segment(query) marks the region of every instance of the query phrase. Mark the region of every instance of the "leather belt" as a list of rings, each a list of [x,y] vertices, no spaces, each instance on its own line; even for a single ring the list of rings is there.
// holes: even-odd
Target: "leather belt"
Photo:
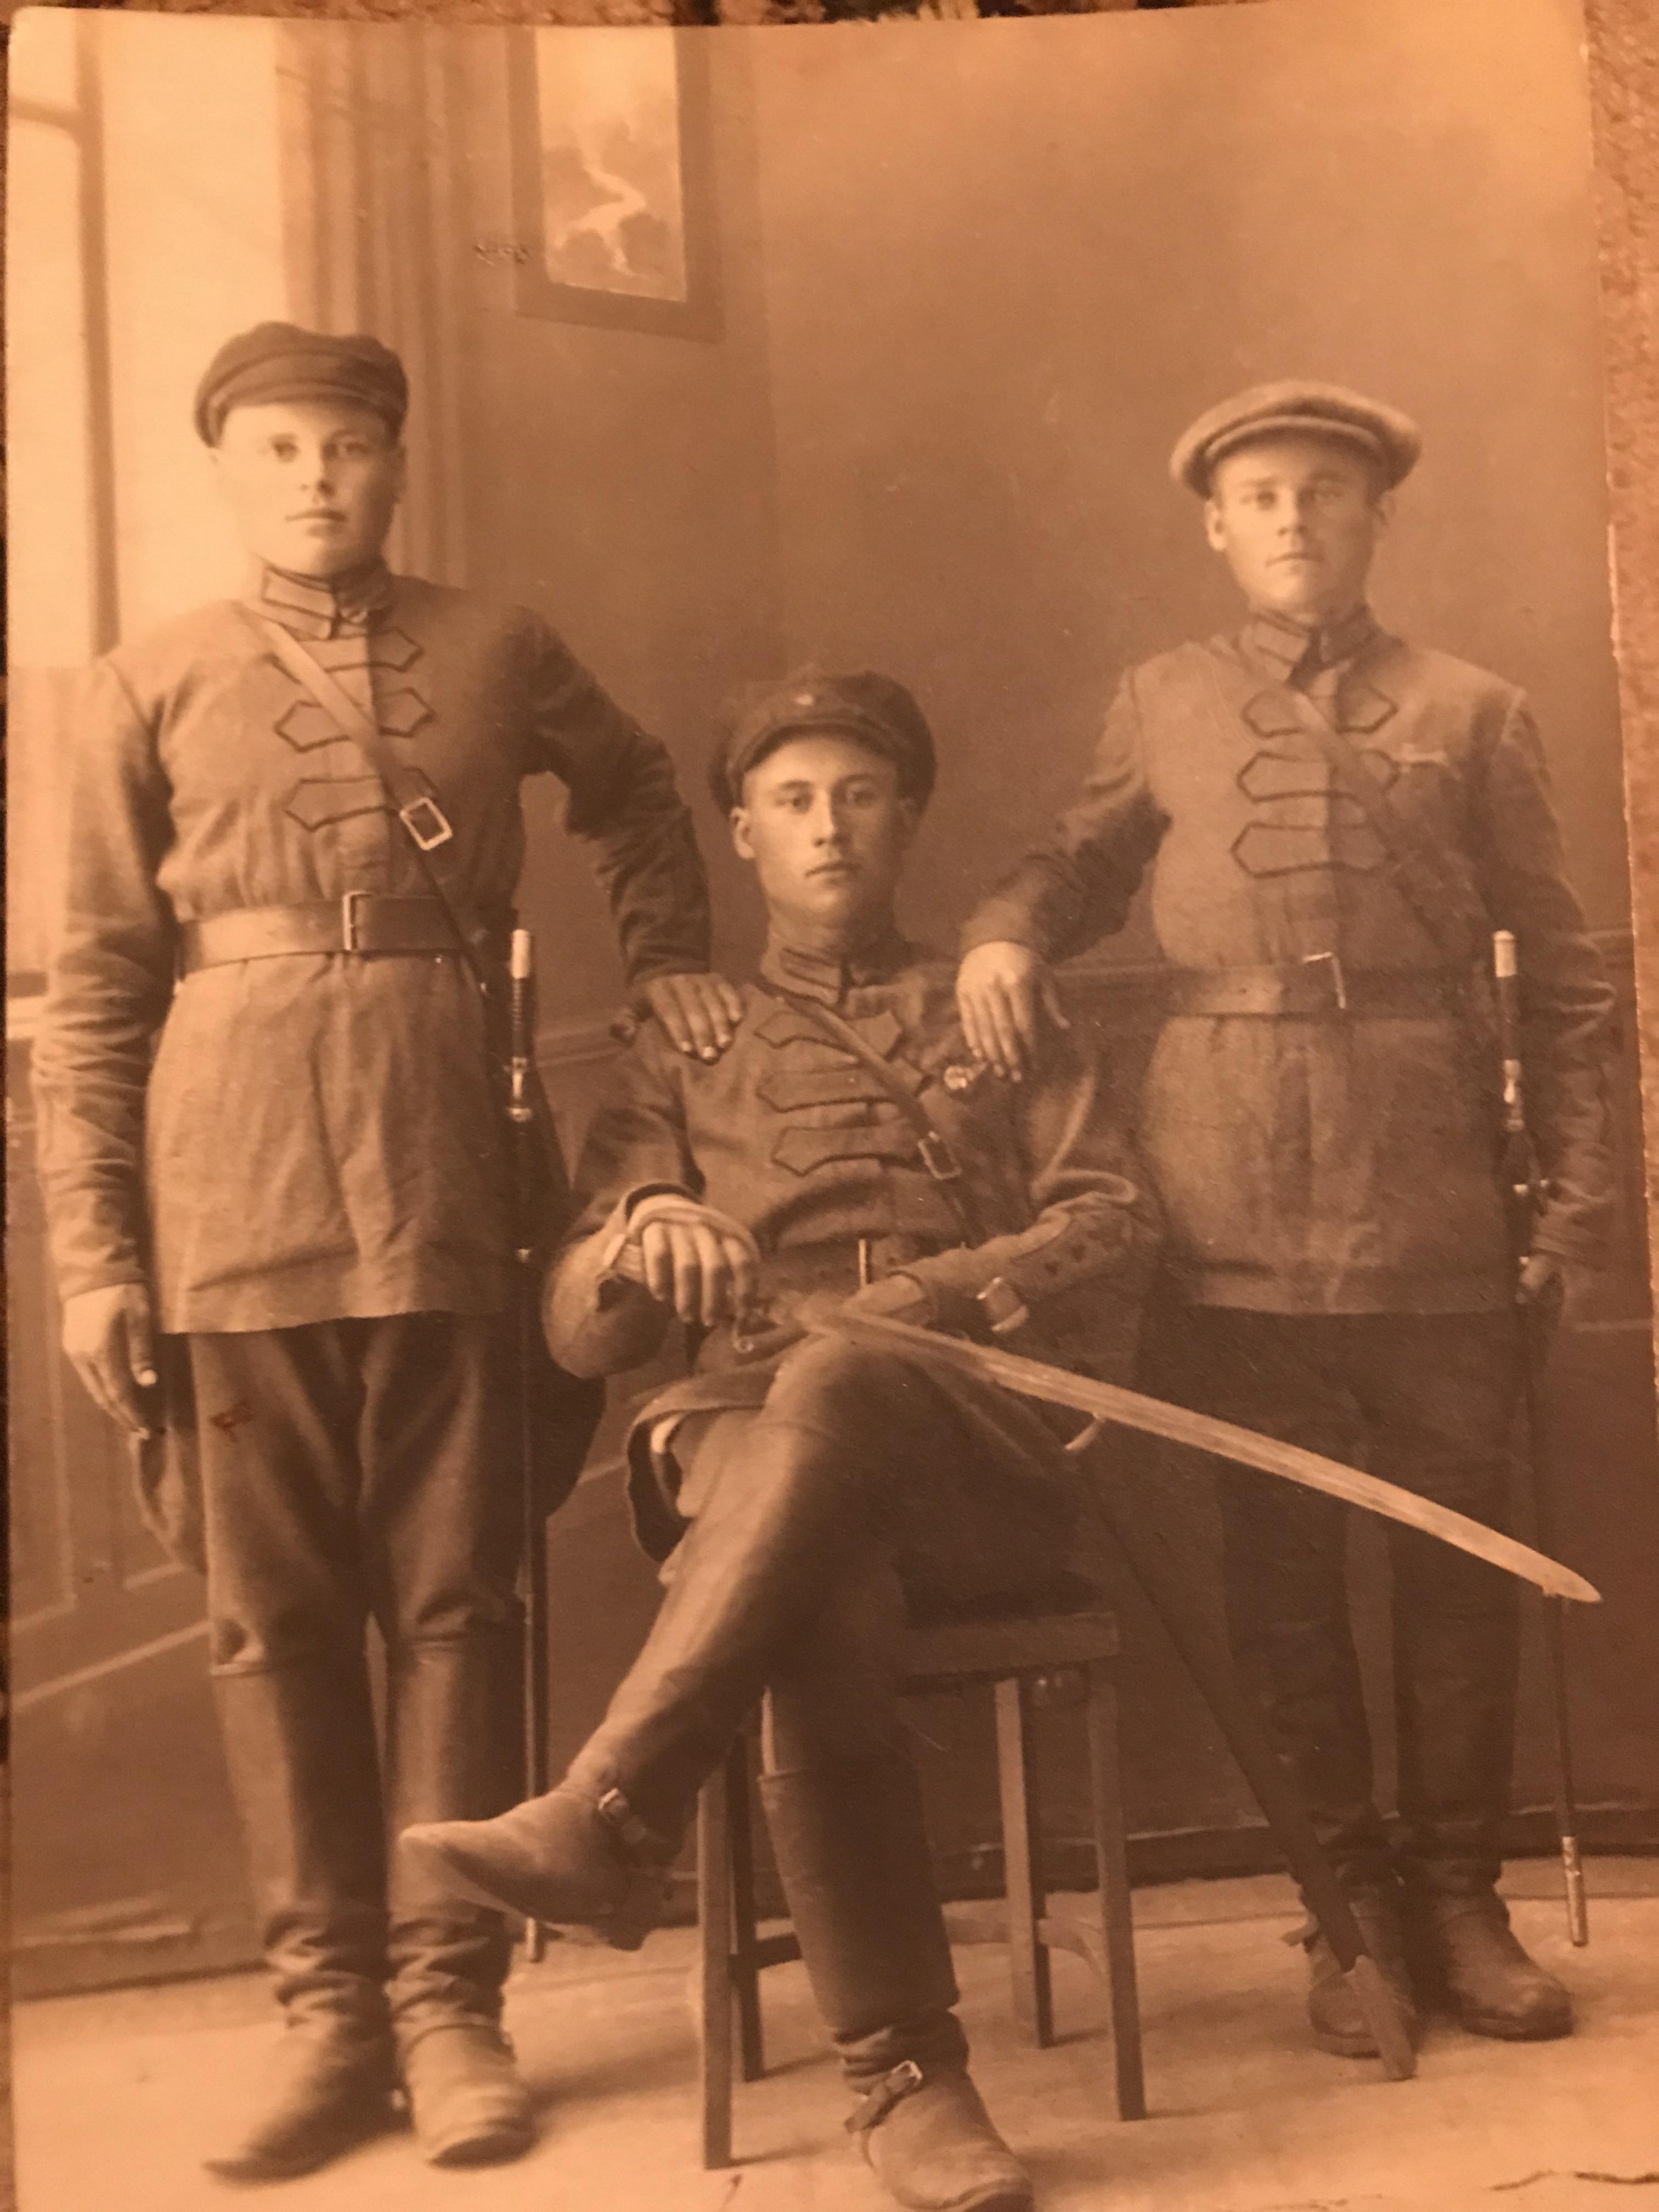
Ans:
[[[946,1249],[939,1241],[890,1233],[864,1238],[836,1239],[810,1245],[785,1247],[769,1255],[768,1283],[777,1291],[798,1297],[813,1290],[830,1290],[849,1294],[865,1280],[883,1279]]]
[[[338,899],[230,910],[182,926],[179,971],[186,975],[203,968],[267,957],[338,953],[367,956],[434,954],[459,951],[455,930],[441,902],[434,896],[352,890]]]
[[[1448,971],[1437,969],[1346,969],[1335,954],[1320,954],[1292,964],[1172,970],[1167,1008],[1173,1014],[1267,1018],[1445,1018],[1457,1010],[1458,982]]]

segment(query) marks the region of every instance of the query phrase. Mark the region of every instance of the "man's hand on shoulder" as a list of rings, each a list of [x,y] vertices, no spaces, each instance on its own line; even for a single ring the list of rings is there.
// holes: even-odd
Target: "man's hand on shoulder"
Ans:
[[[1032,948],[1013,940],[994,940],[977,945],[964,956],[957,973],[957,993],[960,1018],[969,1048],[1005,1079],[1018,1082],[1036,1064],[1042,1018],[1062,1030],[1070,1027],[1053,975],[1040,955]]]
[[[143,1283],[125,1283],[79,1292],[65,1301],[63,1311],[63,1346],[82,1382],[102,1412],[137,1437],[148,1436],[154,1429],[158,1376],[155,1363],[154,1315],[149,1291]]]
[[[642,988],[652,1012],[679,1052],[710,1063],[718,1060],[732,1042],[744,1010],[740,994],[723,975],[712,972],[670,974],[653,977]]]

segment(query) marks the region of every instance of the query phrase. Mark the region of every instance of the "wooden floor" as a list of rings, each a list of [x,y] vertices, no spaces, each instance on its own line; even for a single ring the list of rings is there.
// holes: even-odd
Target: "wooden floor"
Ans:
[[[1275,1879],[1180,1885],[1137,1897],[1151,2119],[1126,2127],[1109,2118],[1109,2051],[1087,1970],[1065,1956],[1055,1961],[1060,2048],[1038,2053],[1014,2037],[1002,1954],[976,1946],[957,1954],[978,2077],[1000,2126],[1032,2166],[1043,2212],[1588,2212],[1659,2203],[1659,1862],[1615,1862],[1593,1867],[1594,1944],[1571,1954],[1546,1867],[1519,1867],[1510,1886],[1522,1937],[1574,1986],[1580,2032],[1560,2045],[1498,2045],[1436,2026],[1413,2082],[1389,2085],[1374,2065],[1322,2057],[1302,2033],[1302,1959],[1279,1939],[1297,1917],[1287,1887]],[[769,1974],[766,2014],[775,2071],[738,2094],[736,2167],[707,2175],[696,2166],[690,1930],[661,1933],[634,1958],[563,1943],[513,1982],[507,2019],[543,2118],[541,2142],[519,2166],[457,2175],[423,2166],[406,2131],[390,2132],[327,2171],[260,2197],[286,2212],[419,2212],[439,2206],[505,2212],[879,2212],[885,2201],[849,2149],[839,2124],[845,2105],[797,1966]],[[21,2212],[207,2212],[233,2200],[197,2167],[253,2087],[273,2030],[258,1978],[240,1976],[25,2004],[15,2019]]]

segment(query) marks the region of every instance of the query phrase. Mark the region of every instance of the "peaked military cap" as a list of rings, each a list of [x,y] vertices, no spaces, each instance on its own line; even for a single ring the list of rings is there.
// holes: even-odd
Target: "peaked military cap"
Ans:
[[[901,793],[925,805],[937,775],[934,748],[929,726],[911,692],[891,678],[870,672],[831,676],[808,672],[780,684],[747,686],[728,703],[722,732],[708,768],[709,786],[717,804],[725,812],[739,804],[744,775],[788,738],[808,734],[842,734],[853,738],[894,763]]]
[[[1175,482],[1206,496],[1214,465],[1227,454],[1258,439],[1276,434],[1315,434],[1339,440],[1366,453],[1379,465],[1383,488],[1392,488],[1407,475],[1419,458],[1422,441],[1417,424],[1400,410],[1339,386],[1308,381],[1280,381],[1252,386],[1205,412],[1180,436],[1172,453],[1169,467]]]
[[[337,337],[276,321],[261,324],[229,339],[219,349],[198,386],[193,416],[199,436],[210,447],[218,444],[227,414],[235,406],[304,398],[347,400],[368,407],[381,416],[395,437],[400,433],[408,410],[408,383],[399,356],[370,336]]]

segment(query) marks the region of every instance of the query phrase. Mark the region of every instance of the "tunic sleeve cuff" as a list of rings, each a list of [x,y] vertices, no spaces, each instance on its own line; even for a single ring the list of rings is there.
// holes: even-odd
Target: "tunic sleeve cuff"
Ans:
[[[987,943],[1006,942],[1019,944],[1041,955],[1046,951],[1041,933],[1029,916],[992,900],[981,908],[963,927],[959,945],[963,955]]]

